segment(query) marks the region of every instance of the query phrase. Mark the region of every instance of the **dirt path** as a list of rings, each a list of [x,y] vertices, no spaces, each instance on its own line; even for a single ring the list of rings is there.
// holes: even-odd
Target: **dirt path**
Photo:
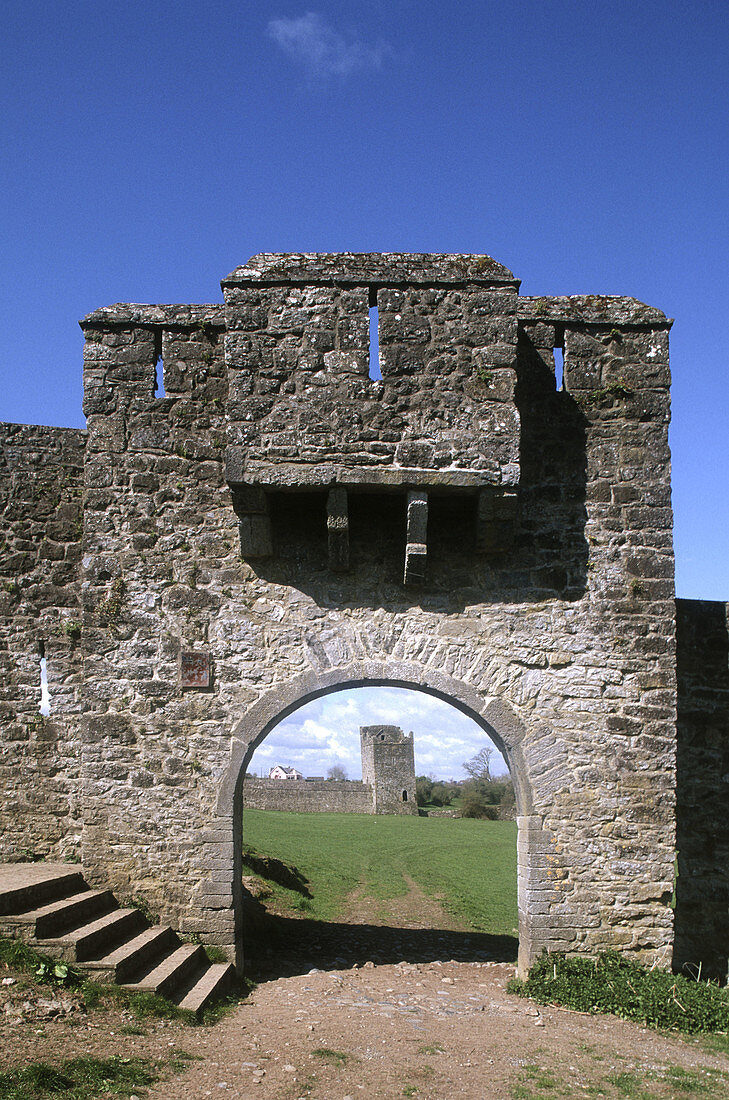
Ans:
[[[612,1017],[590,1017],[560,1009],[542,1009],[504,992],[513,968],[499,964],[437,963],[385,965],[327,972],[317,971],[262,984],[237,1012],[210,1032],[192,1032],[181,1046],[205,1060],[191,1064],[185,1074],[150,1090],[155,1100],[189,1100],[211,1096],[281,1100],[333,1100],[412,1097],[429,1100],[459,1097],[469,1100],[503,1100],[544,1096],[660,1097],[729,1095],[729,1058],[707,1054],[698,1042],[661,1036]],[[685,1088],[695,1080],[696,1091]]]
[[[151,1021],[140,1025],[117,1007],[89,1014],[78,1011],[58,1015],[24,1010],[18,1019],[4,1009],[25,996],[19,986],[0,986],[0,1067],[20,1066],[41,1060],[56,1062],[79,1055],[143,1057],[166,1061],[186,1052],[185,1069],[138,1093],[153,1100],[198,1100],[209,1097],[270,1100],[391,1100],[409,1096],[421,1100],[535,1100],[539,1097],[604,1097],[608,1100],[729,1096],[729,1055],[711,1053],[708,1041],[664,1036],[613,1017],[592,1017],[556,1008],[541,1009],[504,989],[515,968],[502,960],[513,956],[514,940],[463,932],[436,901],[425,896],[412,881],[407,894],[388,902],[386,924],[379,904],[355,890],[347,908],[353,923],[334,924],[280,917],[265,932],[264,945],[256,947],[258,987],[239,1007],[214,1027],[189,1028],[177,1022]]]
[[[368,924],[409,929],[439,929],[451,931],[468,932],[467,928],[444,909],[438,897],[425,894],[415,880],[406,874],[402,875],[408,889],[406,893],[383,901],[368,894],[365,883],[361,883],[347,898],[342,918],[343,923],[354,925]]]

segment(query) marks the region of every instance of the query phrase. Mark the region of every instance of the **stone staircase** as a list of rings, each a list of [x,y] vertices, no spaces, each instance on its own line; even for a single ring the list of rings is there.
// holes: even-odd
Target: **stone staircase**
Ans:
[[[232,983],[235,971],[232,965],[211,963],[201,945],[183,943],[170,927],[151,925],[139,908],[120,908],[111,891],[90,889],[78,868],[68,864],[30,863],[0,865],[0,934],[21,940],[50,956],[71,963],[91,980],[115,982],[132,991],[156,993],[197,1014],[226,991]]]

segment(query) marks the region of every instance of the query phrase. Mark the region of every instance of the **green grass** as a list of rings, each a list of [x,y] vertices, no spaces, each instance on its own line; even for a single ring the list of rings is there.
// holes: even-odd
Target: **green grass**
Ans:
[[[43,1063],[38,1063],[0,1074],[0,1100],[43,1100],[47,1097],[62,1097],[66,1100],[90,1100],[101,1094],[111,1096],[128,1097],[141,1087],[151,1084],[161,1075],[161,1066],[146,1059],[124,1059],[117,1057],[106,1059],[80,1057],[65,1061],[58,1067]]]
[[[385,901],[408,892],[404,874],[412,878],[427,895],[441,895],[444,907],[474,931],[512,935],[517,924],[516,885],[516,824],[512,822],[406,816],[294,813],[246,809],[243,816],[243,845],[295,865],[306,876],[312,897],[307,910],[315,920],[336,920],[341,915],[348,895],[359,886],[369,896]],[[295,907],[294,892],[274,887],[276,896]]]
[[[534,1064],[524,1065],[521,1074],[521,1080],[512,1087],[512,1100],[532,1100],[536,1097],[553,1096],[563,1096],[569,1094],[562,1081],[554,1075],[552,1071]]]
[[[323,1061],[339,1067],[345,1066],[349,1061],[351,1057],[349,1053],[328,1048],[317,1048],[312,1051],[312,1055],[319,1058]]]

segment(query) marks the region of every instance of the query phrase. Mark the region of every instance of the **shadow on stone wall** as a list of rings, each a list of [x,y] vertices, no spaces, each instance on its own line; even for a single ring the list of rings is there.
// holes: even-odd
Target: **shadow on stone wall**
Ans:
[[[427,580],[422,587],[404,588],[403,579],[406,521],[406,491],[349,492],[350,567],[349,572],[333,574],[328,567],[326,491],[272,492],[268,494],[274,550],[272,558],[248,562],[263,580],[304,591],[325,608],[387,608],[395,612],[414,607],[456,613],[473,601],[490,603],[580,599],[586,587],[588,552],[586,537],[586,420],[574,399],[564,390],[556,391],[554,375],[538,351],[526,337],[520,338],[515,399],[521,419],[521,473],[518,517],[514,520],[512,544],[501,553],[476,554],[476,498],[474,493],[429,489]]]
[[[727,605],[718,602],[677,600],[677,665],[678,687],[677,760],[677,831],[678,871],[675,912],[674,968],[711,978],[726,981],[729,956],[729,730],[726,725],[729,708],[729,633],[727,627]]]

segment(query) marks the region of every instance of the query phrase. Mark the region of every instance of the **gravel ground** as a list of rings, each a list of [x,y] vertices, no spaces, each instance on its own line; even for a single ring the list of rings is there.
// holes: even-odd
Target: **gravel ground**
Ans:
[[[500,960],[514,950],[512,940],[463,932],[437,905],[412,893],[386,919],[357,905],[358,923],[325,925],[305,920],[281,920],[275,948],[259,949],[258,988],[217,1025],[190,1027],[176,1021],[136,1021],[128,1011],[109,1006],[86,1014],[72,992],[54,992],[8,970],[0,990],[0,1063],[4,1069],[43,1060],[55,1063],[77,1055],[147,1057],[165,1064],[181,1050],[190,1056],[182,1073],[167,1072],[148,1092],[150,1100],[197,1100],[204,1097],[257,1098],[261,1100],[343,1100],[408,1097],[424,1100],[526,1100],[548,1096],[603,1096],[609,1098],[729,1097],[729,1056],[712,1052],[706,1040],[659,1034],[613,1017],[593,1017],[558,1008],[542,1008],[505,992],[514,965]]]

